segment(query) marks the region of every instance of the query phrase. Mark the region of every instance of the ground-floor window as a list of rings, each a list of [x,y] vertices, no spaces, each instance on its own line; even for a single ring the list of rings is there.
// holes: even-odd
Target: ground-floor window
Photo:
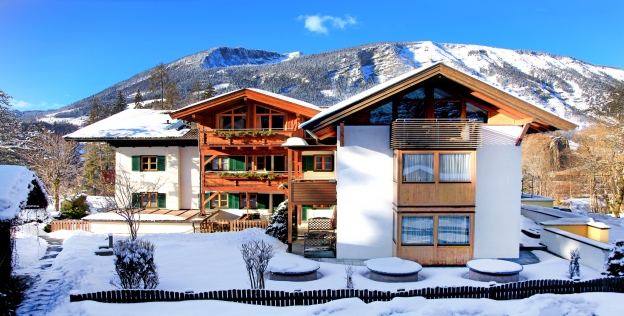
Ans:
[[[222,192],[218,194],[212,199],[210,204],[211,208],[227,208],[228,204],[228,194],[226,193]]]
[[[132,203],[134,207],[143,208],[166,208],[166,193],[148,192],[141,192],[139,193],[132,193],[132,199],[131,203]]]
[[[258,207],[257,202],[257,194],[253,193],[248,193],[250,194],[245,193],[241,193],[240,196],[240,202],[241,200],[240,207],[243,208],[256,208]]]
[[[447,216],[443,215],[413,216],[403,215],[401,222],[401,241],[402,245],[468,245],[470,242],[470,216]]]

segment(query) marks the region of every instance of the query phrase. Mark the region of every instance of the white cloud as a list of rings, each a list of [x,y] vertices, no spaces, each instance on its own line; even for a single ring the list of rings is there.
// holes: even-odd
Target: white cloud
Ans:
[[[33,104],[26,101],[20,100],[11,100],[10,103],[11,104],[13,109],[20,110],[20,111],[31,110],[44,110],[60,108],[61,107],[65,105],[55,103],[51,105],[48,105],[48,103],[43,101],[38,104]]]
[[[328,34],[328,27],[324,25],[326,22],[330,23],[333,28],[343,29],[348,26],[357,24],[357,20],[347,14],[344,19],[339,17],[329,16],[322,16],[317,14],[309,16],[307,15],[302,15],[297,18],[297,20],[304,20],[304,27],[310,31],[317,33]]]

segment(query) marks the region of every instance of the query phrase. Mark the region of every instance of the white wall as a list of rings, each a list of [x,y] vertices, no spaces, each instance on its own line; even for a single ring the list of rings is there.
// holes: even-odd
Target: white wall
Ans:
[[[390,126],[345,126],[344,137],[345,142],[344,147],[337,146],[337,199],[338,203],[337,216],[337,258],[359,258],[363,259],[392,256],[392,237],[393,169],[393,152],[389,147]]]
[[[579,263],[600,272],[604,270],[604,265],[609,255],[611,249],[610,245],[564,231],[562,229],[552,228],[543,228],[540,238],[540,243],[546,246],[548,251],[566,259],[571,260],[570,251],[574,249],[579,249],[581,256]],[[581,270],[581,275],[584,273]]]
[[[512,126],[500,127],[490,127],[484,126],[482,130],[483,147],[477,150],[477,170],[475,222],[475,235],[474,258],[517,258],[519,254],[520,233],[521,225],[520,215],[521,181],[521,146],[515,146],[516,137],[521,131],[519,127]]]
[[[180,209],[199,209],[199,198],[198,198],[200,191],[200,160],[198,147],[194,146],[188,147],[180,147],[180,171],[179,175],[180,199]]]
[[[182,147],[173,146],[169,147],[119,147],[116,151],[116,162],[117,178],[121,172],[128,172],[133,182],[137,184],[139,192],[147,191],[157,183],[158,183],[157,193],[166,193],[166,209],[177,210],[191,207],[198,208],[197,195],[199,191],[199,155],[196,147]],[[143,155],[166,156],[165,171],[146,172],[132,171],[132,156],[140,156]],[[180,193],[180,185],[185,193]],[[178,171],[182,168],[182,173]]]

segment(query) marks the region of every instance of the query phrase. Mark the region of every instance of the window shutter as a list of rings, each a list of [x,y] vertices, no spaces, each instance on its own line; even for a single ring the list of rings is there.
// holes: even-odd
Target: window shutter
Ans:
[[[132,156],[132,171],[140,171],[140,156]]]
[[[308,209],[309,211],[312,207],[308,205],[304,205],[303,207],[302,205],[302,220],[308,220]]]
[[[240,207],[240,202],[239,195],[237,194],[228,194],[228,208],[233,209],[239,209]]]
[[[302,166],[303,172],[309,171],[313,171],[314,169],[314,156],[302,156]]]
[[[158,208],[166,208],[166,194],[164,193],[158,193],[157,196],[158,204]]]
[[[157,156],[157,171],[165,171],[165,156]]]
[[[137,193],[131,193],[131,207],[136,208],[140,207],[139,206],[139,194]]]
[[[245,156],[230,156],[229,159],[229,169],[232,171],[245,171],[246,169]]]

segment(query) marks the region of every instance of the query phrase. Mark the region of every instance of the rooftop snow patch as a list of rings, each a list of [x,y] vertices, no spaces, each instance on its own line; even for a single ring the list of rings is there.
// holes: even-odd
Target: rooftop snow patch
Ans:
[[[39,181],[34,172],[33,172],[22,166],[4,165],[0,165],[0,178],[3,180],[0,186],[0,220],[10,220],[17,216],[20,210],[26,207],[29,195],[32,189],[34,188],[33,181]],[[43,186],[40,182],[40,187],[43,188]]]
[[[189,132],[190,128],[177,119],[173,119],[168,115],[173,111],[163,110],[137,109],[128,109],[123,111],[64,136],[67,140],[98,139],[159,138],[176,138],[184,135]]]

